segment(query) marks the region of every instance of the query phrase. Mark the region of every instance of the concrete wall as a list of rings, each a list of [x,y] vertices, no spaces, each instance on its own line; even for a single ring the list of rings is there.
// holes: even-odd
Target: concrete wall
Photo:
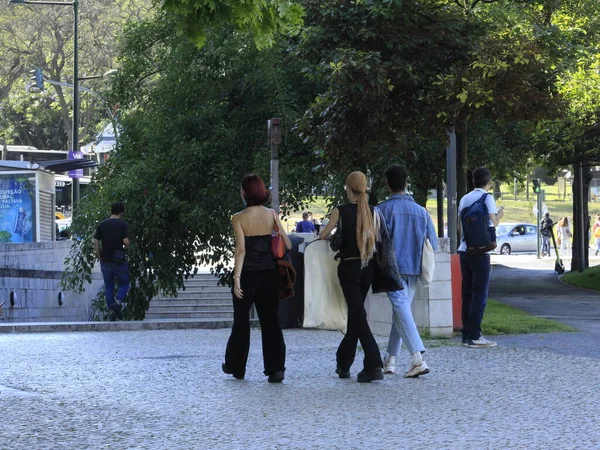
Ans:
[[[435,337],[451,337],[453,332],[451,273],[449,243],[449,238],[439,238],[438,243],[438,249],[435,254],[436,263],[434,281],[426,288],[419,283],[412,306],[413,315],[416,323],[420,330],[425,330]],[[374,334],[385,336],[389,336],[392,319],[392,310],[387,294],[370,294],[366,302],[366,308],[371,328]]]
[[[71,241],[48,242],[17,244],[0,244],[0,304],[4,302],[1,311],[0,322],[52,322],[87,321],[90,314],[91,304],[103,284],[98,264],[94,269],[91,283],[81,295],[69,291],[63,292],[59,286],[60,279],[64,270],[64,260],[69,255]],[[62,305],[59,304],[59,293],[62,293]],[[11,293],[13,293],[14,306],[11,306]]]

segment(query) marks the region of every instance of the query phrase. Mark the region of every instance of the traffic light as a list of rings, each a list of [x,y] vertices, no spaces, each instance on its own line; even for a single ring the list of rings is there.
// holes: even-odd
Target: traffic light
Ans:
[[[44,82],[43,73],[41,68],[37,68],[31,71],[30,70],[31,77],[30,75],[31,80],[35,82],[35,84],[36,88],[43,92],[44,88]]]
[[[532,180],[533,184],[533,189],[534,193],[539,194],[541,189],[540,179],[534,179]]]

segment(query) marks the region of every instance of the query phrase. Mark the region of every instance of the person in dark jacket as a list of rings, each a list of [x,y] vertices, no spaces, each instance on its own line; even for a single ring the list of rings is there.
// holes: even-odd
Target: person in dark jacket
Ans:
[[[540,231],[542,239],[542,256],[551,256],[551,252],[550,241],[552,237],[552,231],[553,223],[549,213],[546,213],[540,224]]]

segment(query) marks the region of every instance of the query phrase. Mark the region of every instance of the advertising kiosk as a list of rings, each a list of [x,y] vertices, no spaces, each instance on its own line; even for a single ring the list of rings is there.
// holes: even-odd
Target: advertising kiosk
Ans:
[[[55,240],[55,191],[54,174],[35,163],[30,163],[22,161],[0,161],[0,243],[17,243],[51,241]]]

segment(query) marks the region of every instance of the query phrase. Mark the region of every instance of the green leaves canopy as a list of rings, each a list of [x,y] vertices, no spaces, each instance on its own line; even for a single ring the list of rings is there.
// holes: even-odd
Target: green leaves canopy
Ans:
[[[275,43],[276,33],[284,31],[293,31],[298,29],[302,23],[303,8],[295,2],[290,0],[162,0],[163,9],[173,14],[176,19],[176,30],[201,47],[205,44],[209,33],[219,32],[220,28],[224,26],[232,26],[239,31],[252,33],[255,42],[258,48],[270,47]]]

